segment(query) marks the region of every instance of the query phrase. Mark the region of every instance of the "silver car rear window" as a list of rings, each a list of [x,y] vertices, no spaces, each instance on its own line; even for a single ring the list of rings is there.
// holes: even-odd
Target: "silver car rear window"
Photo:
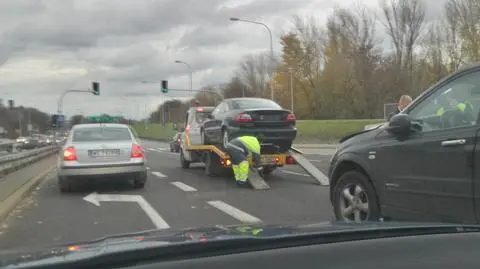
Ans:
[[[132,140],[131,135],[127,128],[111,127],[103,127],[105,128],[97,127],[90,128],[82,128],[74,130],[72,140],[74,142],[79,142],[102,141],[111,141],[128,140]]]

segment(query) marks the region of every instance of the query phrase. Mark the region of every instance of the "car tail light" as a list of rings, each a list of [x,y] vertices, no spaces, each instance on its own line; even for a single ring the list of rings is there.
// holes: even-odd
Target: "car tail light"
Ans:
[[[291,156],[288,156],[286,159],[286,164],[291,165],[296,164],[296,163],[295,159]]]
[[[67,147],[64,152],[64,160],[67,161],[76,161],[77,159],[76,149],[72,146],[68,147]]]
[[[243,113],[238,114],[236,118],[236,121],[240,123],[251,122],[254,120],[252,119],[251,115],[247,114],[242,112]]]
[[[132,158],[144,158],[144,150],[140,145],[136,144],[135,143],[132,147],[131,159]]]
[[[295,122],[296,120],[296,118],[294,114],[293,113],[289,113],[287,116],[287,121],[290,122]]]
[[[197,108],[196,111],[198,112],[202,112],[205,110],[202,108]]]

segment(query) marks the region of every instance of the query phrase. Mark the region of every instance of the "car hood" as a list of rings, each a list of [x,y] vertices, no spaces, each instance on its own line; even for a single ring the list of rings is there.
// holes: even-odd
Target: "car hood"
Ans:
[[[311,234],[329,234],[338,232],[375,231],[383,229],[404,228],[447,227],[453,227],[457,229],[465,226],[449,224],[439,224],[396,222],[376,222],[357,224],[329,222],[301,225],[267,225],[245,226],[217,226],[204,228],[178,229],[154,230],[122,235],[111,236],[92,241],[73,244],[32,249],[15,250],[0,252],[0,268],[21,268],[28,266],[54,264],[69,261],[76,261],[94,257],[101,254],[143,249],[154,247],[167,247],[171,245],[182,244],[201,243],[207,241],[215,241],[248,238],[270,238]]]
[[[347,148],[354,145],[359,145],[359,142],[372,139],[378,134],[383,131],[383,129],[388,125],[385,123],[381,123],[374,127],[356,132],[351,134],[347,135],[340,139],[340,145],[338,149],[338,151],[342,151]]]

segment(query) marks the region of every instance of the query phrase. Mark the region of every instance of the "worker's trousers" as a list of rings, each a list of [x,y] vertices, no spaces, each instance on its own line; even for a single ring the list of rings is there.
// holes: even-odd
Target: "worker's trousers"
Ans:
[[[227,144],[226,149],[232,160],[232,167],[236,181],[239,183],[246,183],[248,179],[249,169],[249,163],[247,157],[249,155],[249,151],[241,141],[237,139],[233,139]]]

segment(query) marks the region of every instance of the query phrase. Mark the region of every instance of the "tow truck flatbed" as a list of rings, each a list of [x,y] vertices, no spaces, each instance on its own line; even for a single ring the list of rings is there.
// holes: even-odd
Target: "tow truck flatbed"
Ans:
[[[183,143],[180,143],[180,157],[182,168],[188,168],[191,163],[200,162],[205,163],[205,170],[207,174],[211,176],[218,175],[231,175],[232,173],[230,156],[219,146],[211,145],[192,145],[189,135],[184,133],[182,137]],[[261,154],[262,165],[264,169],[263,177],[268,176],[275,168],[284,166],[298,164],[309,174],[323,186],[329,186],[329,179],[304,157],[302,152],[296,149],[292,148],[287,152],[271,154]],[[270,189],[265,180],[256,173],[249,177],[249,182],[252,187],[257,190],[261,190]],[[251,157],[248,162],[252,163]]]

